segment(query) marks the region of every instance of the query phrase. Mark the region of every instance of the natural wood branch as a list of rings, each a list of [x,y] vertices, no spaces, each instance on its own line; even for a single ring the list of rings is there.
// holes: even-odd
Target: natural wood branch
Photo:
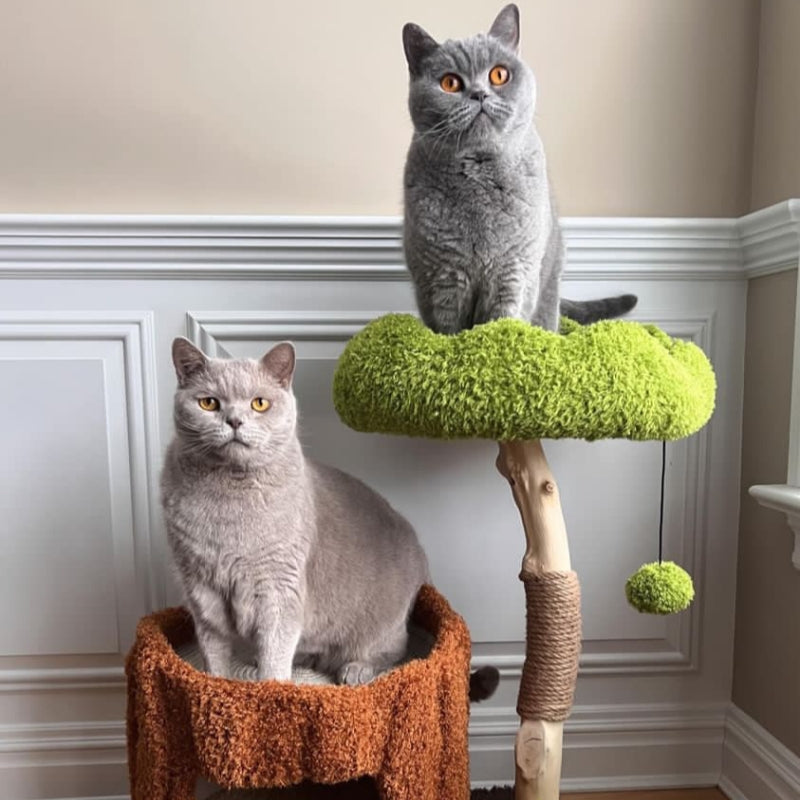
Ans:
[[[550,571],[567,571],[571,569],[569,550],[566,529],[562,513],[558,488],[539,440],[500,442],[496,465],[499,471],[508,481],[511,486],[514,498],[521,515],[527,544],[522,563],[523,570],[537,574]]]
[[[548,464],[540,440],[501,442],[496,464],[499,471],[509,482],[516,503],[521,515],[526,537],[526,548],[522,563],[523,571],[538,574],[551,571],[569,571],[571,567],[566,529],[561,508],[558,488]],[[516,769],[515,800],[558,800],[562,754],[563,722],[552,722],[540,720],[522,720],[516,737],[515,752]]]
[[[515,739],[515,800],[558,800],[562,758],[563,722],[551,722],[539,720],[522,720]]]

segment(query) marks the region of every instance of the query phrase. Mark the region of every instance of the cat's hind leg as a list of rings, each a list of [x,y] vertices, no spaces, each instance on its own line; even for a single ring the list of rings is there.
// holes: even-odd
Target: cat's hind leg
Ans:
[[[408,643],[408,632],[405,618],[401,624],[396,626],[372,643],[359,654],[345,660],[336,672],[337,683],[347,685],[359,685],[370,682],[381,673],[396,665],[406,655]]]

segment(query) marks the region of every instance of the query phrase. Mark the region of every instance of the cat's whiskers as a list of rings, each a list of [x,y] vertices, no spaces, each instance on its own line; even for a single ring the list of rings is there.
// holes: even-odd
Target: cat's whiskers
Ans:
[[[438,156],[450,138],[455,134],[456,142],[465,128],[464,124],[472,115],[471,109],[467,106],[459,106],[425,132],[415,134],[417,141],[424,142],[426,147],[434,158]]]
[[[498,122],[504,122],[512,116],[513,112],[513,108],[505,102],[499,99],[496,99],[486,104],[490,117]]]
[[[448,128],[450,121],[449,117],[445,117],[430,128],[422,132],[416,131],[414,136],[419,140],[423,140],[428,137],[439,133],[443,129]]]

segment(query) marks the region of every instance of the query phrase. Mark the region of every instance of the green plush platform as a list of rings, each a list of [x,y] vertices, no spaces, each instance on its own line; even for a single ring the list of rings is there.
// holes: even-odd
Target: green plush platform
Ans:
[[[565,320],[561,334],[546,331],[519,320],[502,319],[450,336],[434,333],[411,315],[391,314],[372,321],[349,342],[338,363],[334,379],[334,403],[343,422],[355,430],[448,439],[477,437],[498,440],[550,438],[668,440],[683,438],[704,427],[714,409],[716,385],[713,369],[703,352],[694,344],[671,338],[654,326],[627,321],[605,321],[584,327]]]

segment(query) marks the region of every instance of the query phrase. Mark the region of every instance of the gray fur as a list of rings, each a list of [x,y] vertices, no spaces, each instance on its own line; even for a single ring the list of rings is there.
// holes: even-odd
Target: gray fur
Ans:
[[[185,339],[174,340],[173,359],[179,380],[174,405],[176,434],[168,449],[161,485],[168,537],[209,673],[227,675],[234,641],[241,636],[255,651],[259,679],[290,679],[293,659],[335,675],[340,683],[361,684],[398,660],[406,649],[408,614],[419,587],[429,579],[426,558],[410,524],[379,495],[349,474],[305,458],[298,440],[296,402],[291,386],[295,360],[292,344],[279,343],[259,361],[210,359]],[[220,410],[207,412],[199,406],[199,398],[218,398]],[[266,398],[272,405],[261,414],[251,408],[252,398]]]
[[[406,261],[414,283],[419,309],[424,322],[436,332],[451,333],[502,317],[522,318],[549,330],[557,330],[560,312],[584,323],[625,313],[637,303],[634,295],[589,302],[563,301],[559,310],[560,280],[565,261],[565,250],[548,178],[544,149],[534,124],[536,85],[531,69],[518,57],[519,11],[512,3],[500,12],[489,33],[440,44],[414,23],[405,25],[402,36],[410,73],[409,109],[415,130],[406,161],[404,245]],[[463,90],[450,94],[441,88],[440,79],[448,72],[460,76]],[[511,76],[507,83],[493,87],[488,75],[495,65],[506,66]]]

